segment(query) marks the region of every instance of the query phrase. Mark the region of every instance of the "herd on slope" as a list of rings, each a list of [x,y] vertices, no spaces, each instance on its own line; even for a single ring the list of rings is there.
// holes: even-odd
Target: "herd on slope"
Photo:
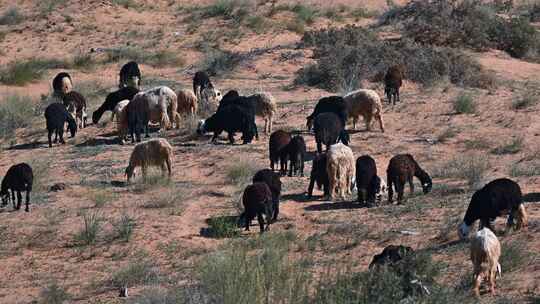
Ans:
[[[180,128],[181,114],[194,117],[201,105],[211,105],[217,110],[209,117],[200,121],[197,130],[199,134],[213,132],[212,142],[225,130],[229,141],[233,145],[235,133],[240,131],[244,145],[250,143],[254,138],[259,139],[255,117],[259,116],[265,120],[264,132],[269,135],[269,156],[271,169],[262,169],[253,176],[253,183],[245,188],[242,200],[244,210],[238,221],[248,231],[251,222],[256,216],[262,233],[268,229],[270,224],[278,220],[280,198],[282,188],[281,175],[304,176],[304,165],[307,149],[304,137],[281,130],[271,131],[278,104],[268,92],[243,97],[233,89],[222,96],[204,72],[197,72],[193,80],[193,91],[181,90],[177,93],[164,85],[140,92],[141,72],[136,62],[127,62],[120,71],[119,89],[107,95],[105,102],[92,114],[92,122],[97,125],[105,111],[112,111],[112,120],[116,117],[118,137],[122,145],[128,134],[133,144],[137,142],[130,157],[125,173],[130,183],[137,167],[141,167],[142,175],[146,179],[147,167],[158,167],[171,178],[174,155],[172,146],[163,138],[149,140],[141,143],[141,132],[148,136],[148,122],[158,123],[161,129]],[[306,117],[308,131],[314,131],[317,148],[312,164],[307,197],[311,200],[315,183],[324,190],[324,196],[330,199],[346,199],[356,187],[358,195],[357,201],[364,206],[371,207],[381,202],[383,194],[387,192],[388,202],[392,204],[394,188],[397,193],[398,205],[403,201],[405,183],[414,192],[413,177],[420,179],[424,195],[432,189],[432,179],[410,154],[395,155],[389,162],[386,172],[386,183],[379,177],[376,162],[370,155],[362,155],[355,159],[353,151],[348,145],[351,139],[346,129],[348,120],[352,118],[354,130],[359,116],[363,117],[369,132],[373,119],[378,120],[380,129],[384,132],[381,99],[375,91],[362,89],[340,96],[321,97],[310,115]],[[527,217],[519,184],[507,179],[496,179],[474,193],[458,232],[459,238],[466,238],[475,221],[480,220],[480,229],[471,240],[471,257],[474,267],[474,292],[479,295],[479,287],[483,277],[489,281],[491,293],[495,292],[495,274],[502,272],[498,260],[501,253],[500,243],[494,233],[492,223],[496,217],[508,214],[507,226],[521,229],[527,227]],[[45,111],[49,147],[53,147],[52,135],[64,145],[63,133],[66,124],[73,138],[78,129],[86,127],[87,109],[85,97],[73,90],[72,76],[62,71],[52,80],[53,94],[57,101],[49,105]],[[15,209],[21,209],[22,192],[26,192],[26,210],[28,213],[33,181],[32,169],[26,162],[9,167],[2,181],[0,192],[3,207],[11,201]],[[394,104],[398,101],[403,74],[399,66],[388,68],[385,78],[385,93],[389,102]],[[396,262],[413,251],[410,247],[390,245],[374,258],[371,266]]]

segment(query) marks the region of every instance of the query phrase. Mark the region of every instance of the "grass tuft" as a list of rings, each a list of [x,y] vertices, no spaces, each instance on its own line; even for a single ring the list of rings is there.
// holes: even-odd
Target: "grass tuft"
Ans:
[[[22,23],[25,19],[24,15],[21,13],[18,7],[11,7],[6,10],[0,15],[0,25],[16,25]]]
[[[519,153],[523,149],[524,145],[524,141],[522,137],[516,137],[511,140],[511,141],[493,149],[491,152],[496,155],[500,155],[513,154]]]
[[[51,283],[41,290],[37,303],[40,304],[62,304],[70,300],[71,296],[60,286],[55,282]]]
[[[454,112],[458,114],[472,114],[476,113],[477,108],[477,104],[471,94],[463,93],[453,100],[452,105]]]
[[[74,239],[76,244],[80,246],[86,246],[95,244],[97,242],[98,236],[102,229],[101,223],[102,219],[97,213],[93,213],[89,214],[84,212],[83,216],[83,227],[75,234]]]

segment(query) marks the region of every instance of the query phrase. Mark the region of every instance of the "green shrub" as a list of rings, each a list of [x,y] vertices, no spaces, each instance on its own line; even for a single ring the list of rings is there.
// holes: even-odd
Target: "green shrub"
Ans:
[[[136,222],[134,218],[127,214],[123,214],[118,220],[112,222],[112,227],[113,225],[115,235],[114,236],[115,239],[119,239],[127,243],[130,240],[136,225]]]
[[[267,23],[263,16],[249,16],[251,17],[247,17],[246,23],[247,27],[254,31],[255,33],[260,34],[266,31],[268,27],[268,21]]]
[[[476,113],[477,107],[477,105],[472,95],[464,93],[462,93],[453,100],[452,106],[455,113],[460,114],[472,114]]]
[[[233,216],[219,216],[217,217],[213,217],[207,220],[208,225],[209,227],[205,230],[203,234],[208,237],[215,238],[231,238],[240,236],[240,231],[237,225],[237,218]]]
[[[117,271],[112,275],[111,281],[112,285],[119,288],[122,287],[132,287],[138,285],[145,285],[153,283],[157,283],[159,279],[159,274],[157,266],[146,257],[130,263],[129,264]]]
[[[97,241],[98,235],[102,229],[101,223],[103,219],[96,213],[89,214],[84,212],[83,217],[83,226],[79,232],[75,234],[74,238],[77,245],[94,245]]]
[[[24,21],[25,17],[22,15],[17,7],[10,7],[0,15],[0,25],[15,25],[20,23]]]
[[[306,24],[311,24],[314,22],[318,12],[314,9],[308,6],[307,6],[300,4],[296,4],[292,9],[292,11],[296,13],[296,18]]]
[[[61,68],[68,66],[65,62],[56,60],[42,59],[31,59],[27,61],[16,61],[12,62],[0,70],[0,83],[8,85],[13,85],[22,86],[26,84],[40,79],[43,75],[46,69]]]
[[[41,290],[37,303],[42,304],[62,304],[69,300],[70,300],[71,296],[60,286],[57,283],[53,282],[46,287]]]
[[[517,162],[511,165],[509,172],[510,176],[514,177],[529,176],[536,176],[540,175],[540,163],[535,162],[533,163],[525,163]]]
[[[30,97],[17,95],[7,95],[0,103],[0,138],[4,138],[13,136],[15,131],[19,128],[23,128],[29,126],[34,115],[34,103]]]

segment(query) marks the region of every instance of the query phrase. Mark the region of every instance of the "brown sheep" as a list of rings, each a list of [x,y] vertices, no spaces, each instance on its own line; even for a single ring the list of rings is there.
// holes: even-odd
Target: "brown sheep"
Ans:
[[[198,107],[198,103],[197,98],[194,93],[190,90],[184,89],[181,90],[177,92],[177,97],[178,105],[177,110],[179,114],[187,114],[192,116],[194,118],[197,113]]]
[[[291,135],[289,133],[282,130],[277,130],[270,135],[269,142],[269,151],[270,165],[273,172],[274,170],[274,164],[280,160],[280,174],[284,176],[287,172],[287,160],[286,146],[290,143],[291,139]]]
[[[404,77],[403,66],[397,65],[389,68],[386,73],[384,78],[385,86],[385,93],[387,97],[388,102],[394,105],[396,104],[396,101],[400,102],[400,97],[399,90],[402,85],[402,81]]]
[[[140,166],[144,180],[146,180],[148,166],[156,166],[161,168],[163,175],[166,169],[170,179],[172,172],[172,161],[174,156],[172,147],[168,142],[168,141],[162,138],[153,139],[146,142],[140,143],[135,146],[131,155],[128,166],[125,171],[128,183],[134,175],[135,171],[135,168]]]
[[[398,204],[402,202],[405,182],[408,182],[410,187],[411,194],[414,193],[413,177],[417,177],[421,182],[424,194],[430,193],[432,186],[432,179],[418,164],[410,154],[400,154],[393,157],[390,161],[387,170],[388,203],[392,203],[393,197],[393,186],[398,193]]]
[[[343,97],[346,106],[348,118],[353,118],[353,128],[356,129],[356,124],[360,115],[363,117],[366,124],[366,129],[370,132],[372,120],[374,118],[379,121],[379,124],[382,132],[384,132],[384,124],[382,116],[383,110],[379,95],[374,90],[361,89],[349,93]]]

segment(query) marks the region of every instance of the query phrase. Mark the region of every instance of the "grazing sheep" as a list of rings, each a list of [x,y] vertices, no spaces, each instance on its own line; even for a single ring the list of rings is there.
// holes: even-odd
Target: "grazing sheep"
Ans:
[[[289,173],[289,177],[293,176],[293,172],[296,176],[299,174],[302,178],[304,175],[304,160],[306,152],[306,146],[303,136],[298,135],[293,137],[287,146],[285,148],[283,152],[287,154],[286,159],[290,160]]]
[[[413,249],[409,246],[397,245],[390,245],[385,247],[381,253],[374,256],[369,266],[369,269],[376,267],[387,265],[392,265],[404,259],[408,255],[414,253]]]
[[[257,182],[246,187],[243,194],[242,201],[244,208],[244,212],[240,215],[240,219],[244,220],[245,226],[245,230],[249,232],[249,227],[251,222],[256,216],[260,227],[260,233],[262,233],[266,230],[268,230],[274,211],[273,210],[273,200],[271,191],[266,183],[262,182]],[[266,229],[264,226],[265,222],[264,221],[263,214],[266,218]]]
[[[177,110],[179,114],[186,114],[195,117],[197,113],[198,107],[198,103],[197,98],[193,92],[189,90],[183,89],[177,92],[177,101],[178,103]]]
[[[351,195],[351,190],[353,183],[355,172],[355,160],[351,148],[341,143],[330,146],[327,153],[327,168],[329,183],[330,197],[335,198],[337,194],[340,198],[345,199],[345,195]]]
[[[253,178],[253,183],[261,182],[266,183],[272,193],[273,212],[272,221],[273,222],[277,221],[277,219],[279,212],[279,204],[281,192],[282,184],[280,180],[280,175],[276,173],[269,169],[262,169],[255,174]]]
[[[388,102],[394,105],[396,104],[396,101],[400,102],[400,98],[399,91],[402,84],[402,80],[404,76],[403,68],[397,64],[397,66],[393,66],[388,69],[386,74],[384,78],[385,86],[384,90],[387,97]]]
[[[163,175],[167,169],[169,179],[172,173],[172,163],[174,155],[172,146],[168,142],[168,141],[162,138],[157,139],[153,139],[146,142],[137,144],[134,148],[129,161],[129,164],[125,171],[127,178],[128,183],[135,174],[135,168],[140,166],[141,168],[143,179],[146,180],[148,166],[152,166],[161,167],[162,173]]]
[[[289,133],[282,130],[277,130],[270,135],[269,142],[269,152],[270,166],[272,171],[276,170],[275,169],[274,164],[279,161],[280,163],[280,175],[286,175],[287,171],[287,166],[288,156],[285,150],[287,146],[291,141],[291,137]]]
[[[25,211],[29,213],[30,194],[33,184],[33,172],[31,167],[25,163],[20,163],[10,167],[6,173],[1,183],[0,196],[2,199],[2,206],[5,206],[9,203],[10,195],[9,191],[11,191],[11,200],[15,210],[20,210],[22,199],[21,191],[26,191],[26,204]],[[15,192],[17,192],[17,205],[15,201]]]
[[[374,118],[379,121],[379,124],[382,132],[384,132],[384,125],[382,115],[382,106],[379,95],[374,90],[361,89],[349,93],[343,97],[347,111],[348,117],[353,119],[353,127],[356,131],[356,124],[360,115],[363,117],[366,124],[367,131],[371,130],[372,119]]]
[[[349,145],[350,138],[348,134],[344,129],[344,125],[340,119],[336,114],[329,112],[317,115],[313,123],[314,127],[315,137],[317,145],[317,152],[320,153],[322,152],[322,144],[326,145],[326,151],[332,145],[338,142],[339,140],[346,145]]]
[[[263,118],[265,122],[264,132],[269,135],[272,131],[273,123],[273,118],[276,113],[277,104],[276,104],[275,100],[271,94],[263,92],[264,93],[258,93],[247,97],[249,101],[254,104],[255,111],[255,115]]]
[[[317,188],[320,190],[322,186],[324,193],[324,197],[328,197],[330,193],[329,188],[329,180],[327,170],[327,157],[325,153],[317,154],[313,160],[311,172],[310,177],[310,183],[308,189],[308,199],[312,199],[314,184],[317,183]]]
[[[53,91],[53,95],[60,99],[66,94],[70,92],[72,90],[73,86],[72,80],[71,76],[67,73],[65,72],[61,72],[56,75],[53,79],[52,83]]]
[[[53,131],[55,134],[54,144],[58,142],[58,136],[60,139],[60,143],[65,144],[63,137],[64,128],[66,121],[72,138],[74,137],[77,131],[77,124],[75,120],[67,110],[63,104],[59,103],[51,103],[45,110],[44,115],[46,119],[46,127],[48,131],[48,139],[49,147],[52,147],[52,137]]]
[[[141,77],[141,73],[138,64],[134,61],[130,61],[122,66],[119,75],[119,88],[130,87],[134,88],[139,89],[140,85]]]
[[[224,100],[233,99],[240,96],[238,92],[239,91],[233,90],[229,90],[224,96],[223,94],[222,100],[221,98],[220,103]]]
[[[368,206],[372,206],[375,202],[377,198],[380,198],[382,192],[386,190],[381,184],[381,179],[377,175],[377,169],[375,160],[371,156],[367,155],[359,156],[356,162],[356,185],[358,192],[358,203],[364,204]]]
[[[117,132],[120,143],[120,144],[124,144],[125,138],[126,138],[129,126],[128,122],[127,105],[128,105],[130,101],[128,100],[123,100],[118,103],[113,111],[113,113],[116,117],[117,128]]]
[[[421,182],[424,194],[430,193],[432,186],[432,179],[418,164],[410,154],[400,154],[393,157],[390,161],[387,170],[388,198],[388,202],[392,204],[393,198],[393,186],[398,194],[398,204],[402,203],[405,182],[408,182],[410,187],[411,194],[414,193],[413,177],[417,177]]]
[[[504,214],[509,213],[507,221],[507,229],[511,228],[514,224],[514,218],[516,218],[517,222],[514,228],[518,230],[527,226],[527,215],[523,203],[522,193],[519,185],[515,182],[506,178],[503,178],[494,180],[487,184],[481,189],[475,192],[472,197],[467,210],[465,214],[464,219],[458,230],[458,234],[462,239],[468,236],[471,227],[476,220],[480,220],[480,228],[486,227],[494,231],[491,223],[495,218]]]
[[[66,107],[69,113],[76,119],[78,127],[82,129],[87,125],[87,105],[86,100],[83,95],[75,91],[71,91],[63,96],[63,103]]]
[[[499,263],[499,259],[501,254],[501,246],[499,241],[496,236],[488,227],[485,227],[477,232],[475,236],[471,239],[470,248],[470,255],[474,270],[473,283],[473,289],[476,296],[480,296],[480,287],[483,277],[485,277],[490,285],[490,291],[493,296],[495,293],[495,280],[497,274],[501,275],[501,267]]]
[[[124,87],[120,89],[107,95],[107,96],[103,104],[93,113],[92,118],[93,124],[97,124],[101,118],[104,112],[109,111],[113,111],[118,103],[123,100],[130,100],[140,91],[136,88],[130,87]],[[110,120],[112,121],[114,117],[114,113]]]
[[[127,107],[129,131],[133,142],[135,141],[134,134],[135,134],[138,142],[140,142],[140,134],[143,128],[145,131],[146,137],[149,137],[148,132],[148,122],[159,122],[162,129],[173,127],[169,118],[174,118],[178,129],[180,124],[179,117],[177,113],[177,96],[171,89],[165,86],[161,86],[146,91],[137,93]]]
[[[208,76],[204,71],[199,71],[195,73],[193,80],[193,91],[199,102],[209,105],[210,104],[217,104],[221,99],[221,93],[219,90],[215,89]]]
[[[238,105],[230,105],[217,112],[206,120],[201,120],[197,129],[197,132],[201,135],[208,132],[213,132],[212,142],[216,142],[219,135],[225,130],[228,134],[228,138],[231,145],[234,144],[234,138],[235,132],[242,132],[242,139],[244,144],[250,143],[254,137],[258,138],[258,133],[253,113]]]
[[[346,106],[344,100],[341,96],[327,96],[329,97],[324,97],[319,100],[313,111],[311,115],[306,118],[307,122],[306,124],[308,131],[312,129],[314,120],[319,114],[331,112],[337,115],[342,123],[344,129],[347,121],[347,111]]]

